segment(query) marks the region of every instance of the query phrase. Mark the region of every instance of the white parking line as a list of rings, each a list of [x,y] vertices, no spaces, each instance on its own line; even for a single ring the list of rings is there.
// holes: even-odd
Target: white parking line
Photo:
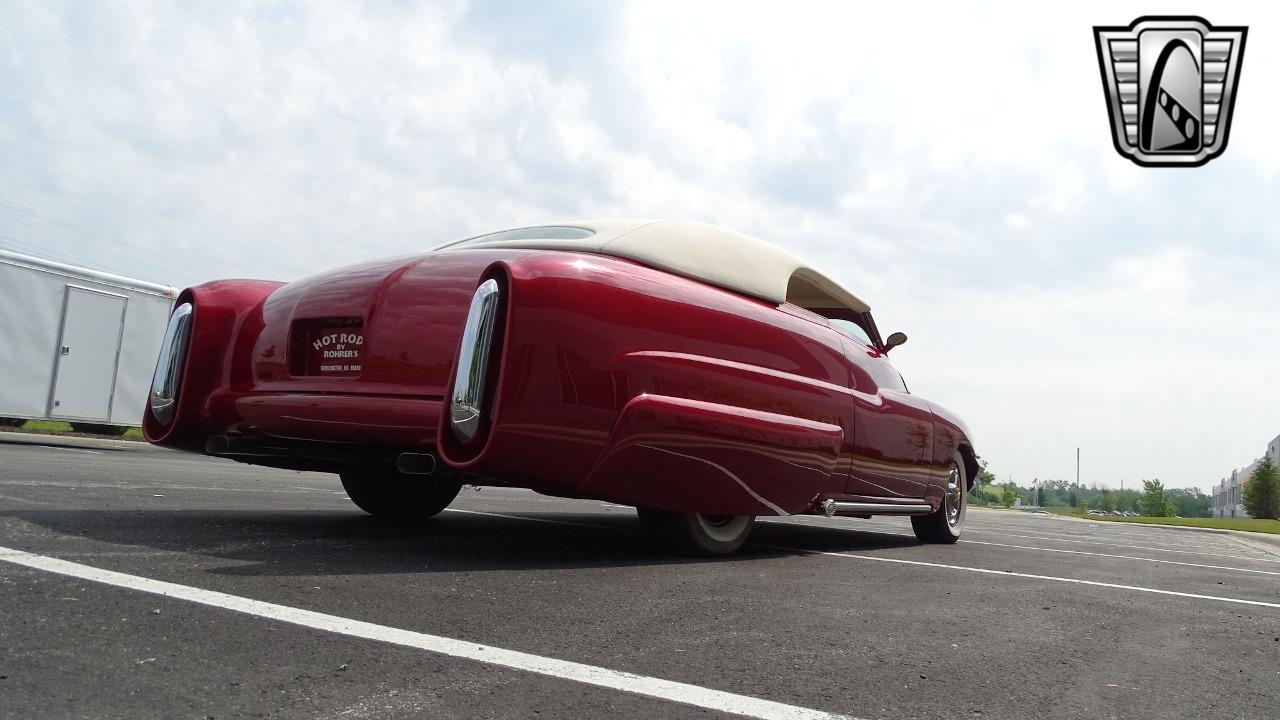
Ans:
[[[1270,562],[1274,563],[1280,560],[1248,556],[1231,555],[1214,552],[1198,552],[1153,546],[1083,540],[1076,536],[1066,537],[1058,535],[1009,533],[996,530],[988,530],[967,526],[965,530],[985,534],[1074,543],[1084,543],[1108,546],[1202,555],[1237,560]],[[882,517],[860,520],[858,529],[830,524],[822,516],[792,515],[785,518],[758,518],[758,522],[784,522],[797,520],[824,528],[914,537],[914,532],[900,532],[901,525],[890,518]],[[544,519],[527,516],[448,508],[447,511],[548,523],[621,530],[616,527],[608,527],[594,523]],[[522,497],[489,496],[489,500],[507,500],[524,503],[526,499]],[[605,507],[634,510],[631,506],[613,505],[606,503]],[[1027,548],[1022,549],[1054,550],[1046,548]],[[1199,547],[1199,545],[1184,545],[1184,547]],[[1132,557],[1136,560],[1146,560],[1146,558]],[[980,541],[962,540],[961,542],[976,542]],[[1173,562],[1167,561],[1151,560],[1155,562]],[[1217,567],[1205,565],[1206,569]],[[1000,543],[985,543],[995,545]],[[1180,563],[1190,565],[1194,563]]]
[[[984,574],[1032,579],[1109,588],[1164,595],[1248,605],[1280,609],[1280,603],[1182,592],[1146,587],[1062,577],[947,564],[859,554],[828,551],[820,551],[791,547],[760,544],[756,546],[814,555],[821,555],[925,567],[939,568]]]
[[[804,554],[841,557],[907,565],[929,567],[1003,576],[1024,578],[1127,590],[1131,591],[1280,609],[1280,603],[1175,591],[1155,588],[1080,579],[956,565],[859,554],[816,550],[759,543],[749,543],[754,546]],[[450,510],[454,512],[511,519],[629,532],[638,531],[584,522],[576,522],[470,510]],[[785,521],[770,521],[779,524],[785,524]],[[1240,568],[1222,568],[1236,570]]]
[[[1161,552],[1198,555],[1257,562],[1280,563],[1280,559],[1233,555],[1200,551],[1180,550],[1144,545],[1136,545],[1123,543],[1096,541],[1017,533],[986,531],[975,531],[981,534],[1008,537],[1018,537],[1039,540],[1047,540],[1057,542],[1082,544],[1099,545],[1110,547],[1148,550]]]
[[[650,677],[449,638],[401,629],[103,569],[0,546],[0,560],[29,568],[223,609],[336,634],[382,642],[507,668],[762,720],[856,720],[849,716],[795,706],[673,681]]]
[[[1045,548],[983,541],[961,540],[960,543],[985,545],[1046,552],[1102,557],[1200,568],[1241,572],[1280,576],[1280,572],[1245,568],[1212,565],[1168,560],[1074,550]]]
[[[1209,569],[1241,572],[1276,576],[1280,576],[1280,571],[1274,571],[1186,562],[1143,557],[1112,554],[1088,551],[1050,548],[984,541],[961,539],[959,544],[974,544],[1044,552],[1110,558]],[[914,533],[903,533],[886,530],[875,530],[876,534],[898,535],[904,537],[914,537]],[[772,524],[797,524],[789,522],[792,518],[760,520],[756,522],[768,522]],[[840,528],[822,523],[821,527],[836,530],[845,530],[851,532],[861,532],[850,528]],[[806,518],[810,516],[793,516],[793,518]]]
[[[1189,533],[1182,531],[1171,531],[1183,533],[1179,536],[1172,536],[1147,533],[1081,532],[1074,532],[1066,530],[1045,530],[1037,528],[1027,528],[976,524],[967,522],[965,530],[969,532],[996,532],[1009,531],[1043,535],[1047,537],[1103,540],[1117,542],[1139,542],[1157,546],[1184,549],[1213,550],[1223,548],[1225,537],[1219,536],[1216,541],[1208,542],[1191,540]],[[1213,537],[1206,534],[1197,534],[1200,538]]]
[[[4,495],[0,495],[0,500],[13,502],[30,504],[49,505],[54,503],[32,500],[15,496]]]

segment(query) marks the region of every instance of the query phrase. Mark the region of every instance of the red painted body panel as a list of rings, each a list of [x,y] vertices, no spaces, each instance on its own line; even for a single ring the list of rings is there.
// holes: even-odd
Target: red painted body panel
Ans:
[[[582,494],[584,481],[609,444],[609,438],[626,404],[645,393],[697,401],[744,411],[761,411],[840,427],[847,389],[841,384],[848,377],[836,338],[814,323],[778,312],[772,306],[712,287],[620,260],[574,254],[543,253],[506,262],[511,287],[503,370],[495,408],[495,426],[486,446],[468,467],[471,471],[559,494]],[[832,477],[827,489],[838,492],[845,481]]]
[[[225,430],[222,418],[214,418],[210,401],[219,393],[248,385],[247,363],[236,361],[245,357],[245,341],[256,336],[263,326],[262,300],[283,285],[275,282],[243,280],[211,282],[182,292],[175,304],[193,303],[197,309],[194,319],[173,421],[167,426],[160,425],[149,410],[144,415],[143,432],[149,442],[187,450],[203,451],[206,436]]]
[[[321,441],[402,446],[427,446],[435,442],[436,428],[442,409],[440,399],[391,396],[305,393],[257,393],[221,392],[215,394],[210,406],[211,416],[226,422],[222,432],[254,432],[276,437],[297,438]]]
[[[494,252],[444,254],[409,257],[372,262],[291,283],[273,294],[263,305],[264,328],[252,345],[253,390],[262,391],[402,395],[441,398],[451,369],[467,307],[478,277],[487,266],[504,256]],[[365,359],[363,373],[358,377],[300,377],[292,375],[289,361],[294,321],[357,317],[363,321]]]
[[[505,250],[461,250],[367,263],[285,285],[225,281],[184,292],[196,305],[191,354],[180,391],[178,416],[168,429],[149,417],[145,431],[150,441],[198,451],[208,435],[262,436],[438,453],[443,462],[484,481],[657,508],[725,514],[804,513],[816,499],[862,497],[937,504],[937,487],[956,448],[969,443],[963,424],[908,393],[882,353],[850,340],[817,315],[786,305],[781,307],[617,258],[570,252]],[[492,398],[481,434],[465,445],[454,439],[445,412],[471,293],[487,277],[499,279],[504,297],[499,338],[495,341]],[[354,377],[299,376],[300,327],[339,319],[358,324],[363,334],[362,370]]]
[[[577,494],[659,509],[738,515],[781,515],[805,512],[828,483],[842,445],[843,432],[838,426],[791,417],[698,401],[643,394],[629,402],[606,444],[607,450]]]
[[[919,501],[935,478],[933,414],[927,402],[908,393],[899,374],[892,368],[883,352],[846,337],[843,341],[850,368],[856,431],[846,492],[855,495]]]

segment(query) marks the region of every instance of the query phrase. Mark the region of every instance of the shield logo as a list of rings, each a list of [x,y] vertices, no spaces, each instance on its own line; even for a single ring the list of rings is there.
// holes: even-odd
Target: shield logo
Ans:
[[[1226,148],[1247,31],[1246,27],[1214,27],[1201,17],[1140,17],[1127,27],[1094,27],[1099,62],[1116,151],[1140,165],[1149,167],[1200,166],[1221,154]]]

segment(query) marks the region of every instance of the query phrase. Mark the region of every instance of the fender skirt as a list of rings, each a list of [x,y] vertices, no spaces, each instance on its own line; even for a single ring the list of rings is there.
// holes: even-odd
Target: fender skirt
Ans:
[[[641,395],[629,401],[616,423],[600,459],[578,491],[583,495],[640,507],[709,514],[744,515],[784,515],[804,512],[829,482],[844,437],[840,426],[789,416],[706,402],[656,395]]]

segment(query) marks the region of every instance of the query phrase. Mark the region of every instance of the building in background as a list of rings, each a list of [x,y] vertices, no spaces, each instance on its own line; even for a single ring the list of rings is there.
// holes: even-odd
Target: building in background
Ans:
[[[1257,461],[1244,468],[1232,471],[1228,477],[1223,479],[1212,489],[1211,500],[1212,516],[1216,518],[1245,518],[1250,517],[1243,507],[1243,490],[1257,465]]]
[[[1259,458],[1245,467],[1231,472],[1230,476],[1219,481],[1211,490],[1211,506],[1213,518],[1250,518],[1243,504],[1243,490],[1262,459]],[[1275,464],[1280,465],[1280,435],[1268,442],[1264,456],[1270,458]]]

